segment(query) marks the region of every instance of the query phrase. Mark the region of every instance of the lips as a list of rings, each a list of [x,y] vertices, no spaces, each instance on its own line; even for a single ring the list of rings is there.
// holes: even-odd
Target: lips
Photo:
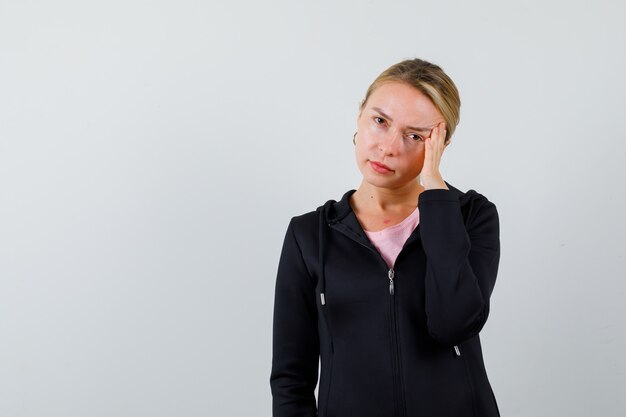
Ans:
[[[369,161],[372,168],[377,172],[382,173],[386,173],[393,172],[393,170],[387,166],[381,163],[374,161]]]

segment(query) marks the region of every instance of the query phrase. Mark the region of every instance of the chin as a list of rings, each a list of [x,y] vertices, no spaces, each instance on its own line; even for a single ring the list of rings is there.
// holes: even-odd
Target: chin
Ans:
[[[382,188],[397,188],[399,185],[395,179],[390,176],[386,178],[376,175],[363,175],[363,181],[364,181],[374,186]]]

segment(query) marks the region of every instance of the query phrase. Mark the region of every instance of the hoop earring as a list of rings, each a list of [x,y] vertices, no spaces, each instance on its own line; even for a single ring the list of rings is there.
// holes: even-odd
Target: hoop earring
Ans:
[[[355,138],[356,140],[356,136],[358,132],[358,130],[353,136],[353,144],[356,145]]]

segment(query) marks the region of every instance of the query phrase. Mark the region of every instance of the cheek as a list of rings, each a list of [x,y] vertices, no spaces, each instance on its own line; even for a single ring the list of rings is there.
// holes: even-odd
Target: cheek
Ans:
[[[422,148],[418,154],[417,159],[418,160],[420,164],[424,164],[423,163],[425,159],[425,149],[423,146]]]
[[[425,153],[424,151],[420,151],[416,157],[415,160],[416,165],[417,165],[421,167],[424,163],[425,157]]]
[[[415,164],[418,174],[420,173],[423,167],[425,158],[425,153],[423,152],[421,152],[418,157]]]
[[[358,161],[361,162],[368,158],[366,147],[363,142],[363,140],[359,140],[362,138],[359,136],[357,136],[357,142],[355,148],[355,154]]]
[[[409,171],[417,175],[422,169],[424,162],[425,153],[421,151],[411,157],[406,160],[405,168]]]
[[[380,141],[378,135],[379,135],[379,131],[366,128],[364,130],[360,130],[357,136],[357,146],[360,146],[361,150],[367,151],[370,150],[375,149],[377,145]]]
[[[357,154],[362,155],[366,154],[371,147],[372,141],[372,136],[367,131],[359,130],[356,138],[356,142],[355,147]]]
[[[372,125],[365,126],[363,130],[363,132],[366,138],[368,143],[378,142],[382,137],[383,139],[385,134],[384,134],[381,127],[374,124],[370,124]]]

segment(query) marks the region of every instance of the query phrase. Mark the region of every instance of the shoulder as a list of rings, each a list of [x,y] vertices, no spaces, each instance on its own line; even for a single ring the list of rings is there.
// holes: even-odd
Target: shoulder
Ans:
[[[314,210],[292,217],[291,221],[294,225],[294,227],[304,227],[313,225],[318,225],[321,220],[332,222],[346,216],[351,211],[351,207],[349,201],[350,197],[356,190],[352,189],[345,192],[338,200],[330,199],[320,205]]]
[[[467,192],[461,192],[457,190],[459,194],[459,201],[462,214],[465,223],[469,231],[476,233],[484,233],[490,236],[498,236],[499,232],[499,216],[497,208],[494,202],[490,201],[485,195],[473,189],[469,189]]]
[[[344,217],[351,211],[349,200],[350,196],[357,190],[352,189],[345,192],[338,200],[330,199],[320,205],[315,209],[292,217],[290,221],[290,226],[298,238],[308,239],[318,236],[321,224],[335,222]]]
[[[480,205],[494,205],[485,195],[473,189],[469,189],[468,191],[464,192],[447,182],[448,190],[442,189],[438,189],[426,190],[421,193],[419,197],[419,205],[428,204],[432,202],[448,201],[453,202],[458,202],[461,207]]]
[[[313,210],[308,212],[301,214],[293,216],[290,221],[290,226],[293,230],[294,233],[299,239],[307,236],[316,231],[319,223],[319,214],[317,210]]]
[[[487,219],[498,222],[498,215],[496,205],[483,194],[474,189],[470,189],[464,192],[446,181],[449,190],[441,189],[426,190],[420,194],[418,203],[421,210],[437,211],[442,205],[453,204],[459,206],[466,225],[468,226],[483,222]]]

